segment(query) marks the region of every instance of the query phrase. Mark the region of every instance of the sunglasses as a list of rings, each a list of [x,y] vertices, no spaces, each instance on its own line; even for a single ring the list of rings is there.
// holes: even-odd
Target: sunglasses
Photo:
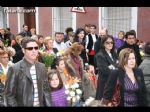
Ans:
[[[114,44],[114,42],[104,42],[107,44]]]
[[[28,50],[34,50],[32,49],[38,50],[40,48],[38,47],[26,47],[28,48],[24,48]]]

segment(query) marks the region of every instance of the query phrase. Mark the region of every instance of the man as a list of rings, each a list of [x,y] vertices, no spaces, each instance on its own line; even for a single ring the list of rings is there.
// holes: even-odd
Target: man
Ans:
[[[120,51],[125,48],[130,48],[134,50],[136,55],[137,65],[139,66],[142,61],[140,54],[139,47],[135,42],[136,38],[135,33],[131,31],[130,31],[126,33],[125,37],[125,41],[124,45],[117,50],[118,56],[120,52]]]
[[[24,37],[31,37],[32,36],[30,31],[28,31],[28,27],[25,23],[23,26],[23,31],[18,34]]]
[[[61,32],[56,32],[55,35],[55,39],[53,43],[53,48],[57,48],[58,51],[61,51],[66,49],[67,47],[63,40],[63,37]]]
[[[22,49],[24,54],[24,58],[20,61],[15,64],[14,66],[10,67],[7,73],[6,81],[6,85],[4,93],[6,101],[6,106],[50,106],[50,89],[48,81],[46,69],[44,64],[41,63],[36,61],[38,54],[38,46],[37,42],[33,39],[29,38],[24,38],[22,42]]]
[[[94,32],[96,32],[96,26],[95,25],[91,25],[90,28],[90,32],[87,36],[86,34],[86,51],[88,55],[89,60],[89,64],[94,66],[94,53],[95,55],[94,51],[94,47],[95,43],[98,38],[98,35]]]
[[[94,64],[96,75],[98,71],[97,66],[96,59],[96,55],[100,49],[101,43],[101,39],[105,37],[107,34],[108,36],[108,30],[106,28],[102,28],[104,29],[100,30],[99,36],[96,41],[94,45]]]

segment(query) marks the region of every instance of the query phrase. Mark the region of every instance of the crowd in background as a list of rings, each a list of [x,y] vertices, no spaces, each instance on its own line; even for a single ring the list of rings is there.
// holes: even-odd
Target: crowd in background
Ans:
[[[131,30],[126,32],[122,31],[119,31],[117,36],[109,35],[109,31],[105,28],[101,29],[99,34],[96,34],[96,25],[91,24],[87,24],[82,28],[77,28],[76,30],[70,27],[66,28],[65,33],[56,31],[54,37],[50,36],[45,37],[42,35],[36,34],[36,28],[31,28],[29,32],[28,26],[24,24],[23,29],[19,34],[15,35],[11,33],[10,28],[1,28],[0,32],[0,104],[2,106],[61,106],[65,107],[72,106],[91,106],[86,102],[90,99],[101,101],[102,105],[107,106],[112,99],[114,92],[115,85],[116,85],[118,80],[120,84],[120,101],[117,106],[150,106],[150,97],[149,95],[150,91],[149,79],[150,71],[150,42],[143,42],[142,40],[138,40],[135,30]]]

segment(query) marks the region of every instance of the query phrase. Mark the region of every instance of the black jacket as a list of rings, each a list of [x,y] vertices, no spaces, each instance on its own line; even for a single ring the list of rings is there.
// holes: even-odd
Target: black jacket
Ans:
[[[109,77],[108,81],[106,85],[106,90],[105,88],[104,96],[103,98],[108,100],[112,100],[111,99],[113,95],[113,91],[114,91],[117,80],[118,78],[119,80],[120,88],[120,92],[121,100],[119,106],[124,106],[124,90],[125,86],[124,83],[125,71],[123,69],[119,68],[120,69],[114,70],[112,71]],[[146,88],[145,86],[143,74],[141,70],[142,69],[135,68],[137,69],[132,70],[134,71],[134,75],[137,81],[139,89],[138,88],[137,96],[138,102],[138,106],[147,106],[146,92]]]
[[[134,50],[135,52],[135,53],[137,60],[137,65],[139,66],[142,61],[139,49],[139,46],[135,44],[133,45],[129,45],[126,41],[123,46],[121,46],[117,51],[118,56],[119,55],[120,51],[125,48],[130,48]]]
[[[99,71],[99,75],[101,75],[107,77],[108,77],[109,73],[110,73],[110,69],[107,67],[112,64],[113,65],[116,67],[117,67],[117,64],[116,63],[118,58],[116,53],[114,53],[116,52],[112,53],[113,60],[115,61],[112,61],[110,57],[106,51],[102,49],[96,54],[96,58],[97,66]]]
[[[16,53],[13,57],[13,63],[15,63],[21,60],[22,60],[22,59],[24,56],[24,54],[21,47],[17,42],[16,44],[12,46],[15,50],[16,52]]]
[[[98,71],[98,76],[99,74],[98,79],[98,83],[96,95],[96,100],[100,100],[103,96],[104,88],[110,74],[111,70],[108,66],[112,65],[111,64],[116,68],[117,68],[117,55],[114,51],[113,55],[112,53],[113,61],[112,60],[106,51],[102,49],[100,49],[100,50],[96,55],[96,59]]]

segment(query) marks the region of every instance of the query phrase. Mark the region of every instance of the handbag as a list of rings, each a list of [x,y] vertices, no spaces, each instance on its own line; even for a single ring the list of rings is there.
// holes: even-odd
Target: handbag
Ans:
[[[103,99],[102,97],[102,100],[101,100],[99,105],[107,107],[117,107],[120,103],[121,98],[120,93],[120,84],[118,79],[117,82],[115,86],[115,87],[112,98],[111,100]]]
[[[120,95],[120,84],[118,79],[117,81],[114,92],[112,99],[110,103],[113,107],[117,107],[120,103],[121,98]]]

